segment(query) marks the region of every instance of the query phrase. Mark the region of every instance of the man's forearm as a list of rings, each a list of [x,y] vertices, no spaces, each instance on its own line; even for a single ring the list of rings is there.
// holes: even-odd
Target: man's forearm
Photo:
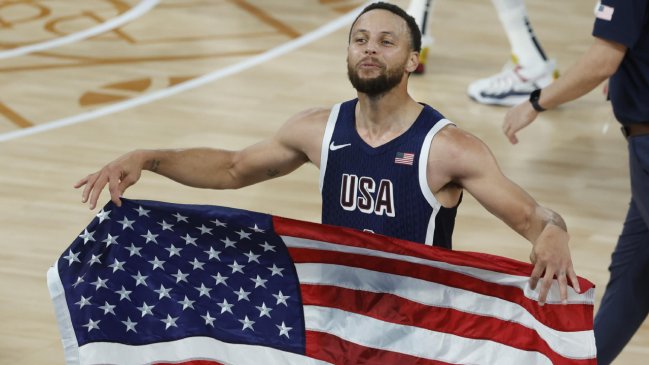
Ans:
[[[232,152],[228,151],[204,148],[193,148],[195,149],[169,150],[139,150],[135,152],[142,161],[143,169],[148,170],[169,178],[184,185],[200,188],[226,189],[235,187],[234,180],[230,173],[231,157]]]
[[[624,56],[626,49],[623,45],[597,38],[595,38],[595,42],[579,60],[558,79],[547,87],[543,89],[539,101],[540,106],[546,109],[551,109],[565,103],[575,99],[588,93],[612,75],[618,68]]]

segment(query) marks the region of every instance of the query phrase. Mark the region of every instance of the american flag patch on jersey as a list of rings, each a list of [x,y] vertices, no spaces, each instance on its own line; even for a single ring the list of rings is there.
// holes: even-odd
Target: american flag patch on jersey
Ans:
[[[413,165],[415,155],[412,153],[397,152],[394,162],[397,164],[412,165]]]
[[[600,3],[596,8],[595,14],[597,18],[608,21],[611,21],[614,12],[614,8],[609,6],[603,5]]]

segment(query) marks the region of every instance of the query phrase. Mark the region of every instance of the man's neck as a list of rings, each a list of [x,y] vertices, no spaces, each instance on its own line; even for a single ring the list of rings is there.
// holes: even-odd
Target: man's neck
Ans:
[[[402,134],[412,125],[423,108],[423,106],[415,101],[405,90],[399,90],[398,87],[382,95],[372,97],[362,93],[358,94],[359,101],[356,110],[356,129],[363,140],[370,145],[375,147],[386,143]]]

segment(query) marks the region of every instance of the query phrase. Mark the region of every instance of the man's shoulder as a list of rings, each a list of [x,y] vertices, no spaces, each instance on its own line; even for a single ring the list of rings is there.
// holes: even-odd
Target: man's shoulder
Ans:
[[[300,111],[287,120],[278,132],[278,136],[284,141],[288,143],[297,145],[304,147],[305,144],[317,143],[321,140],[324,133],[331,108],[321,107],[315,107]]]
[[[328,118],[332,108],[320,107],[314,107],[312,108],[306,109],[294,115],[289,121],[292,121],[300,123],[311,123],[326,122]]]
[[[467,131],[453,124],[445,125],[436,135],[431,143],[431,149],[430,156],[434,156],[452,160],[457,158],[468,157],[474,154],[482,154],[488,149],[484,142],[474,135]]]

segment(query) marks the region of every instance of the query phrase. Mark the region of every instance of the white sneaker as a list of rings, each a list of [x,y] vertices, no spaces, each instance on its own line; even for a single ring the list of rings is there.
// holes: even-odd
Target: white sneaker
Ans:
[[[558,77],[558,72],[556,69],[556,61],[550,60],[540,69],[533,70],[523,68],[519,65],[515,65],[512,69],[507,64],[501,72],[493,76],[475,81],[469,85],[467,91],[469,96],[477,102],[484,104],[510,106],[514,106],[528,99],[531,92],[538,88],[542,88],[548,86],[552,81]]]

